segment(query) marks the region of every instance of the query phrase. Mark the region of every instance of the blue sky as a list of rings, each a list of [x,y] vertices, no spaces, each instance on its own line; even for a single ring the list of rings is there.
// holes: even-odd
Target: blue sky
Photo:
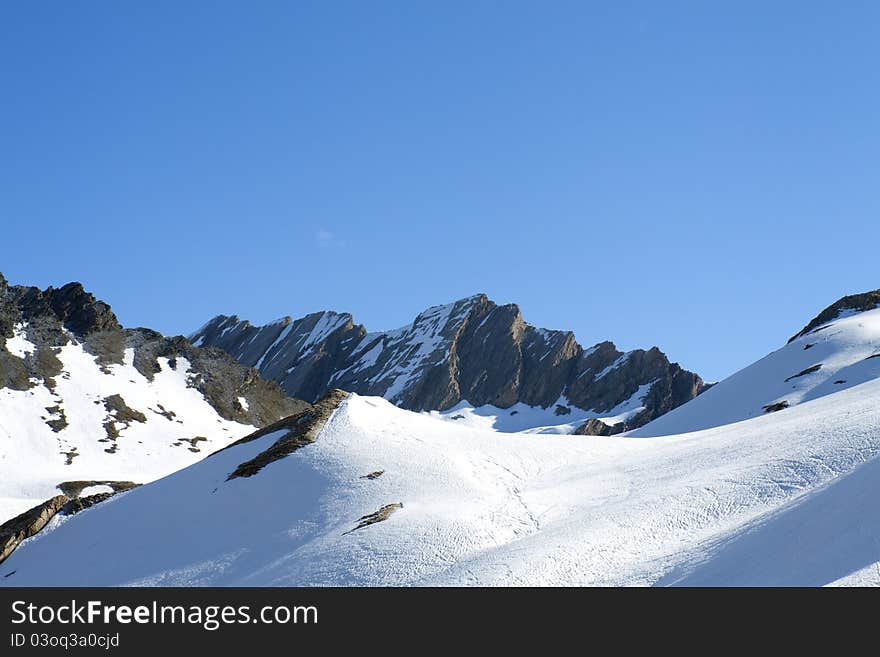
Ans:
[[[517,302],[532,324],[573,330],[584,345],[610,338],[623,348],[660,346],[671,358],[713,380],[727,375],[780,345],[822,308],[844,294],[880,287],[876,264],[880,178],[880,5],[872,2],[397,2],[294,2],[6,3],[0,6],[0,269],[12,282],[44,286],[78,280],[113,305],[123,323],[185,334],[222,311],[260,322],[326,308],[348,311],[374,331],[403,325],[424,307],[484,291],[500,303]]]

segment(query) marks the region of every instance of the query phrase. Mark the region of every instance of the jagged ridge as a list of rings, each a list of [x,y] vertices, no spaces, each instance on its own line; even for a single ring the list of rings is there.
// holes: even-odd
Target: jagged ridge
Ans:
[[[542,330],[525,322],[517,305],[497,305],[483,293],[446,305],[432,307],[417,316],[411,325],[394,331],[370,333],[347,313],[317,312],[293,321],[290,317],[259,327],[233,316],[218,315],[190,337],[194,344],[220,347],[245,364],[258,368],[262,375],[277,382],[291,394],[312,402],[334,387],[361,394],[382,396],[409,410],[445,410],[464,400],[477,406],[488,404],[505,409],[519,402],[547,408],[563,399],[581,409],[605,413],[631,397],[643,386],[650,386],[642,402],[644,410],[630,419],[627,428],[639,426],[698,395],[706,387],[700,377],[672,362],[657,348],[622,353],[609,341],[584,350],[570,331]]]

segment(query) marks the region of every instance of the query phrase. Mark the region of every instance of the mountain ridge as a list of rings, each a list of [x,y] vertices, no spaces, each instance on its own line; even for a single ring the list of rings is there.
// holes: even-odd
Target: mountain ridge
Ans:
[[[260,427],[309,407],[219,349],[195,347],[182,336],[168,337],[146,328],[124,329],[108,304],[97,299],[78,282],[44,289],[12,285],[0,274],[0,465],[5,476],[0,477],[0,522],[46,500],[71,481],[121,482],[145,483],[194,462],[212,448],[222,446]]]
[[[496,304],[484,292],[443,305],[433,306],[418,314],[411,324],[392,331],[369,332],[348,313],[321,311],[295,319],[288,317],[260,326],[234,315],[218,315],[188,337],[195,345],[219,347],[296,396],[312,402],[334,387],[361,394],[381,396],[408,410],[446,410],[463,401],[506,409],[518,403],[546,409],[558,404],[562,416],[574,407],[598,413],[609,411],[648,386],[638,412],[629,417],[625,428],[639,426],[693,398],[707,387],[699,376],[670,361],[658,347],[621,352],[609,340],[584,349],[571,331],[542,329],[526,322],[517,304]]]

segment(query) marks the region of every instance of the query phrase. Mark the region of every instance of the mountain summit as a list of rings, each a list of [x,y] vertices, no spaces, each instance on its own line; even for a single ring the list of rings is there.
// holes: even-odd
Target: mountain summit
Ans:
[[[517,404],[554,410],[564,423],[575,408],[597,415],[619,415],[612,412],[626,405],[627,415],[614,431],[639,426],[692,399],[706,387],[700,377],[672,362],[656,347],[622,353],[609,341],[584,349],[570,331],[540,329],[524,321],[518,305],[497,305],[482,293],[444,305],[434,306],[419,314],[411,324],[394,331],[369,332],[347,313],[317,312],[293,321],[290,317],[259,327],[235,317],[220,314],[189,337],[195,345],[220,347],[244,364],[257,368],[264,377],[277,382],[290,394],[312,402],[334,387],[364,395],[381,396],[403,408],[418,411],[451,409],[462,403],[508,409]],[[613,430],[599,422],[598,432]]]

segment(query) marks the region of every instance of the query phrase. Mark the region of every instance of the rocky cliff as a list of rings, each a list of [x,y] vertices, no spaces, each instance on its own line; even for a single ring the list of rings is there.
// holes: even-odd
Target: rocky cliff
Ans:
[[[637,427],[695,397],[706,387],[700,377],[671,362],[658,348],[620,352],[612,342],[603,342],[585,350],[571,332],[541,329],[526,323],[517,305],[498,305],[482,294],[423,311],[411,324],[398,330],[370,333],[348,314],[323,311],[294,320],[289,317],[260,327],[233,316],[217,316],[190,337],[194,344],[219,347],[281,386],[291,394],[313,402],[332,388],[387,398],[403,408],[414,410],[446,410],[464,400],[476,406],[491,405],[505,409],[519,402],[544,408],[557,405],[559,415],[565,415],[570,406],[599,413],[608,412],[636,395],[641,395],[640,411],[627,419],[627,428]]]

